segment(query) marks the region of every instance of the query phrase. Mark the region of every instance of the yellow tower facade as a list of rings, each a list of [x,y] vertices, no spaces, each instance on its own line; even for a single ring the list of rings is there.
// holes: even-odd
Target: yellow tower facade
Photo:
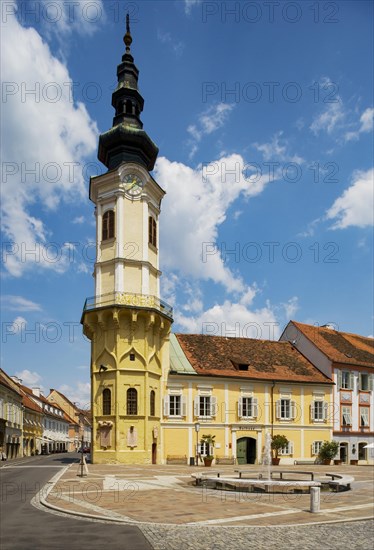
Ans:
[[[165,193],[150,174],[159,150],[143,129],[140,114],[143,109],[144,101],[138,90],[138,72],[130,51],[131,39],[128,18],[125,39],[126,51],[117,69],[118,85],[112,96],[112,104],[116,111],[112,128],[100,136],[98,159],[109,168],[105,174],[92,178],[90,182],[90,198],[96,206],[96,231],[95,296],[86,300],[82,318],[83,330],[91,342],[91,380],[93,425],[92,442],[92,460],[96,463],[156,463],[160,461],[160,428],[162,397],[161,379],[169,367],[169,337],[172,320],[172,309],[160,299],[159,240],[159,218],[162,199]]]

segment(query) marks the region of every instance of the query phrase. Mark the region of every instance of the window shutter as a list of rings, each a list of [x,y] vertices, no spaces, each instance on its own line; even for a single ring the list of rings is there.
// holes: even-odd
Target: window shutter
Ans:
[[[359,388],[361,391],[363,387],[362,380],[362,373],[359,373]]]
[[[354,385],[354,376],[353,372],[349,372],[349,389],[353,389]]]
[[[212,456],[213,456],[214,450],[212,449],[214,449],[212,445],[210,445],[209,448],[209,455]]]
[[[253,398],[252,400],[253,408],[253,415],[254,417],[258,417],[258,400],[257,398]]]
[[[293,442],[289,442],[289,446],[288,447],[290,456],[291,455],[292,455],[294,451],[293,448]]]
[[[291,401],[290,406],[290,417],[292,420],[296,418],[296,405],[295,401]]]
[[[374,375],[372,374],[369,375],[368,387],[369,391],[373,391],[374,381]]]
[[[200,416],[199,411],[199,397],[196,397],[194,401],[194,413],[195,417],[199,417]]]
[[[276,402],[276,418],[280,419],[281,417],[281,402],[282,401],[278,400]]]
[[[329,404],[326,402],[324,402],[323,405],[323,420],[325,421],[327,420],[329,415],[328,414]]]
[[[181,396],[181,415],[184,417],[188,416],[187,415],[187,405],[186,398],[183,396]]]
[[[212,416],[216,416],[217,412],[217,398],[213,396],[212,396],[210,400],[210,415]]]
[[[314,421],[315,418],[314,413],[315,402],[314,400],[310,406],[310,417],[311,421]]]
[[[169,416],[170,412],[170,396],[168,395],[164,397],[164,416]]]
[[[243,417],[243,399],[244,398],[240,397],[238,403],[237,402],[238,408],[238,417],[241,418]]]
[[[337,381],[338,389],[341,389],[342,387],[342,373],[339,369],[337,372]]]

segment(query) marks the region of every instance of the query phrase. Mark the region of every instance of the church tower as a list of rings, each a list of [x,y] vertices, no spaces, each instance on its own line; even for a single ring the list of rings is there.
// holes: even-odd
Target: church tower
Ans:
[[[172,309],[160,299],[159,238],[159,218],[162,199],[165,193],[151,175],[158,153],[158,148],[143,129],[140,117],[145,102],[138,89],[138,71],[130,50],[132,41],[128,14],[124,41],[126,49],[117,70],[118,84],[112,96],[112,105],[115,110],[112,128],[99,137],[98,159],[109,169],[106,173],[91,178],[89,195],[96,207],[96,261],[94,270],[95,296],[86,300],[82,317],[84,334],[91,340],[91,396],[93,420],[92,449],[92,462],[97,463],[119,462],[132,464],[157,463],[160,456],[161,384],[162,372],[168,369],[169,355],[169,337],[172,320]]]

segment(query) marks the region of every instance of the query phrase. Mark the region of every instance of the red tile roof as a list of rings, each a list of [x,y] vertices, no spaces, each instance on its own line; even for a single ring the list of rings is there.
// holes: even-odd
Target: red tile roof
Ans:
[[[331,380],[321,372],[310,362],[289,342],[282,342],[241,338],[230,338],[202,335],[176,334],[179,343],[189,362],[198,374],[206,376],[234,377],[244,379],[250,379],[276,381],[331,384]],[[248,370],[238,370],[239,364],[248,365]]]
[[[1,384],[19,395],[21,395],[21,393],[18,386],[6,372],[1,369],[0,370],[0,384]]]
[[[333,362],[374,368],[374,339],[354,334],[342,332],[326,327],[321,327],[309,325],[293,321],[291,321],[299,331],[310,340],[321,351]]]

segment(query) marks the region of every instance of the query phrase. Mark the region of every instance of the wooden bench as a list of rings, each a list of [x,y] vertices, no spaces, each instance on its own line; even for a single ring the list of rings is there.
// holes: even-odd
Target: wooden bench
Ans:
[[[187,463],[187,456],[185,455],[167,455],[166,462],[168,464],[173,464],[182,465],[180,464],[186,465]]]
[[[316,460],[318,459],[311,459],[309,460],[296,460],[294,461],[294,465],[307,465],[317,464],[321,463]]]
[[[236,461],[235,457],[229,457],[223,456],[225,457],[216,457],[216,464],[227,465],[234,465]]]
[[[351,489],[351,484],[354,480],[354,477],[352,476],[336,474],[336,473],[331,474],[326,472],[326,476],[333,478],[327,482],[331,487],[335,488],[338,493],[341,488],[347,487],[346,488],[347,490]]]
[[[314,474],[313,472],[299,471],[298,470],[292,471],[278,470],[276,470],[271,471],[271,478],[273,479],[277,479],[277,478],[273,476],[279,474],[279,479],[283,480],[283,474],[288,474],[305,475],[309,475],[311,480],[314,481]],[[292,480],[286,479],[286,481],[290,481]]]

